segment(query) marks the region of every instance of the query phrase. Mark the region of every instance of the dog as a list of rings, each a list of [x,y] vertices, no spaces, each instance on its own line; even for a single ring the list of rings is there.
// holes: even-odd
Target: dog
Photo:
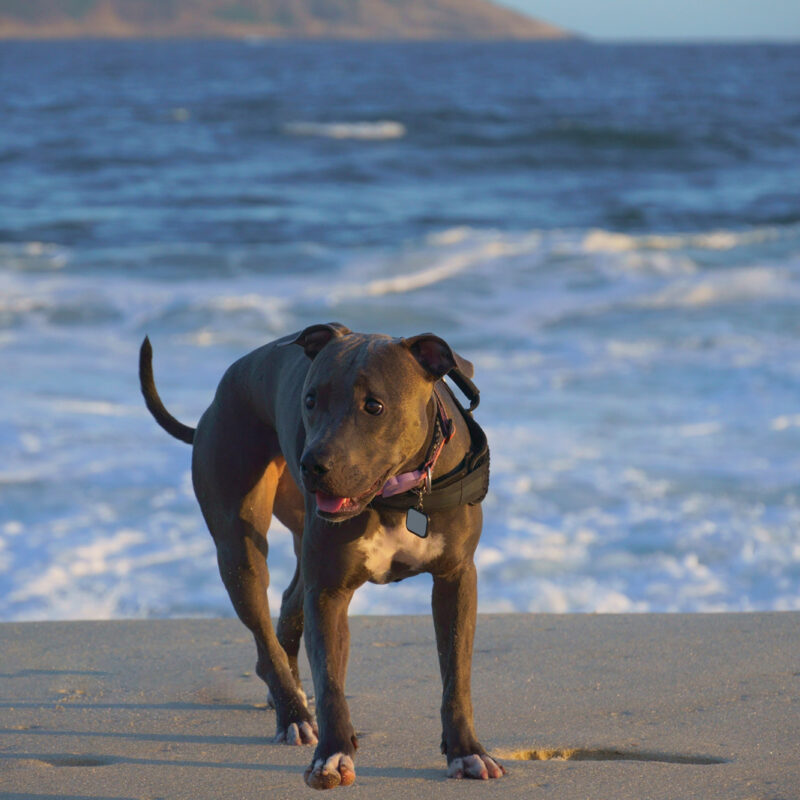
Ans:
[[[258,676],[267,684],[277,719],[276,741],[316,746],[304,779],[311,788],[325,789],[354,783],[357,742],[344,692],[349,649],[348,607],[355,590],[367,581],[382,584],[425,572],[433,575],[432,608],[443,688],[441,745],[450,778],[491,779],[505,775],[505,767],[487,753],[475,734],[471,696],[471,664],[477,605],[476,569],[473,558],[482,528],[481,502],[488,488],[489,453],[485,435],[471,415],[480,395],[471,380],[474,368],[439,337],[429,333],[406,339],[353,332],[339,323],[317,324],[258,348],[229,367],[195,430],[172,417],[158,396],[153,377],[151,344],[145,337],[140,350],[139,379],[147,407],[159,425],[176,438],[192,445],[192,479],[199,505],[215,543],[220,574],[236,612],[256,639]],[[267,533],[273,513],[292,533],[297,563],[293,578],[283,595],[277,631],[273,630],[268,604]],[[303,632],[313,679],[317,720],[311,715],[299,676],[297,657]],[[443,378],[448,376],[471,402],[466,411]]]

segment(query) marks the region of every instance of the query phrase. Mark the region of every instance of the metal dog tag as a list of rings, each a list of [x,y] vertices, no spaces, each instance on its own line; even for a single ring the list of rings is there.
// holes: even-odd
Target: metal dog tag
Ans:
[[[407,513],[406,526],[409,531],[421,538],[426,538],[428,534],[428,516],[415,508],[409,508]]]

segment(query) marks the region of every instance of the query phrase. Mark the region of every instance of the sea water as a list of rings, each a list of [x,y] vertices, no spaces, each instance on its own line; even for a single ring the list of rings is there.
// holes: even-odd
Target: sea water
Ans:
[[[0,43],[0,618],[7,620],[232,614],[191,486],[188,447],[160,431],[144,408],[137,381],[137,349],[146,333],[154,343],[156,380],[168,409],[189,425],[204,411],[227,364],[265,341],[317,322],[337,320],[354,329],[405,336],[433,330],[474,363],[482,401],[476,417],[490,436],[493,473],[477,560],[482,611],[618,612],[800,609],[800,46],[631,46],[586,44],[398,44],[186,42]],[[421,576],[396,585],[363,587],[351,606],[358,613],[426,612],[431,578]],[[277,521],[270,533],[271,603],[274,611],[294,569],[290,535]]]

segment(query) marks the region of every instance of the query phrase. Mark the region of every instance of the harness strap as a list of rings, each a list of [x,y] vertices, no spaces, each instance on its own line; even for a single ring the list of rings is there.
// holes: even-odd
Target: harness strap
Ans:
[[[471,415],[478,406],[480,402],[480,392],[477,386],[460,370],[456,367],[449,372],[448,376],[458,387],[470,403],[467,413]]]

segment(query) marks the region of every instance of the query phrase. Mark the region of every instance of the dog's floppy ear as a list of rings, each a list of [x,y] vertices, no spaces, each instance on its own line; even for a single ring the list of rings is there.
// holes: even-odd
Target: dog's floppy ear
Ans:
[[[334,322],[327,324],[318,324],[310,326],[303,330],[297,338],[290,343],[302,346],[307,357],[313,359],[322,349],[327,344],[333,339],[351,333],[350,329],[339,323]]]
[[[474,367],[470,362],[460,356],[441,338],[431,333],[426,333],[407,339],[402,339],[401,343],[408,348],[417,361],[433,378],[438,380],[443,377],[455,367],[470,379],[474,374]]]

